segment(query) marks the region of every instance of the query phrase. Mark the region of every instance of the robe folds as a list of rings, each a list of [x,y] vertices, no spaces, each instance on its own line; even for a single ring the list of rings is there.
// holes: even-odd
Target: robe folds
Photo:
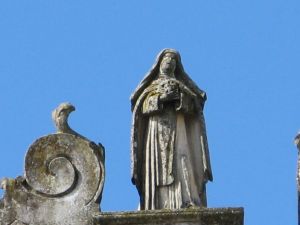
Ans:
[[[169,209],[175,209],[193,206],[206,206],[206,200],[205,185],[208,180],[212,180],[212,178],[203,111],[203,106],[205,99],[200,96],[182,82],[173,78],[159,77],[150,83],[138,97],[133,108],[133,121],[131,141],[132,173],[132,181],[137,187],[140,197],[140,210]],[[160,99],[162,93],[168,91],[168,86],[163,83],[175,85],[178,89],[179,97],[177,101],[161,103]]]

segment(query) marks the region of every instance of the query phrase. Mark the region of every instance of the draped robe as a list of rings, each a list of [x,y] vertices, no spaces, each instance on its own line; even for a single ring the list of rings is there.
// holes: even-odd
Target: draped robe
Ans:
[[[158,77],[143,92],[138,98],[134,106],[133,111],[132,146],[132,181],[136,185],[140,195],[140,209],[144,210],[163,209],[175,209],[193,206],[206,206],[206,200],[205,185],[208,180],[212,180],[207,142],[205,130],[205,123],[201,106],[206,99],[202,99],[184,84],[174,78]],[[160,99],[162,92],[161,88],[162,84],[167,82],[176,83],[179,88],[179,100],[171,102],[161,102]]]

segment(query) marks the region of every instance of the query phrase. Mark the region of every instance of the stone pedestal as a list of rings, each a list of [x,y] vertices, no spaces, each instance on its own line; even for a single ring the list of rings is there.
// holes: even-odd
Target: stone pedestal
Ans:
[[[102,213],[94,216],[94,225],[184,225],[243,225],[244,212],[243,208],[188,208],[190,209],[174,210],[161,210],[149,211],[115,212],[110,212]]]

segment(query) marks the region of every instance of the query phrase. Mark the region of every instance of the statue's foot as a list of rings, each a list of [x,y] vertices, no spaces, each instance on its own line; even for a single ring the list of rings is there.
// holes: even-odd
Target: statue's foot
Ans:
[[[182,206],[182,208],[190,208],[188,209],[195,208],[200,208],[192,202],[185,202]]]

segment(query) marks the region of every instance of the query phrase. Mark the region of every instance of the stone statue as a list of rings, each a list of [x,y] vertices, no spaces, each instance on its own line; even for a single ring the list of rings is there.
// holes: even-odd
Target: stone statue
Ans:
[[[67,122],[70,112],[74,111],[75,107],[68,103],[62,103],[52,114],[52,116],[57,128],[57,133],[48,135],[40,138],[31,145],[25,157],[25,174],[15,179],[3,178],[0,182],[0,188],[5,190],[4,198],[0,200],[0,225],[20,224],[37,225],[64,225],[68,224],[77,225],[86,225],[93,224],[92,219],[92,215],[99,212],[99,206],[101,199],[104,182],[105,169],[104,166],[104,149],[102,145],[98,145],[79,134],[70,128]]]
[[[296,178],[297,186],[297,193],[298,197],[297,195],[298,201],[298,224],[300,224],[300,131],[296,136],[294,141],[296,146],[297,146],[298,151],[297,168]]]
[[[298,150],[298,160],[297,164],[298,162],[297,171],[297,186],[299,194],[300,192],[300,153],[299,155],[300,149],[300,131],[296,136],[294,141],[296,146],[297,146]]]
[[[140,210],[167,209],[174,209],[207,205],[205,186],[208,180],[213,181],[210,163],[203,109],[206,98],[205,92],[199,89],[184,70],[179,53],[172,49],[164,49],[157,57],[156,61],[151,69],[146,75],[132,95],[131,100],[133,115],[133,123],[131,140],[132,162],[132,182],[136,186],[140,196]]]

